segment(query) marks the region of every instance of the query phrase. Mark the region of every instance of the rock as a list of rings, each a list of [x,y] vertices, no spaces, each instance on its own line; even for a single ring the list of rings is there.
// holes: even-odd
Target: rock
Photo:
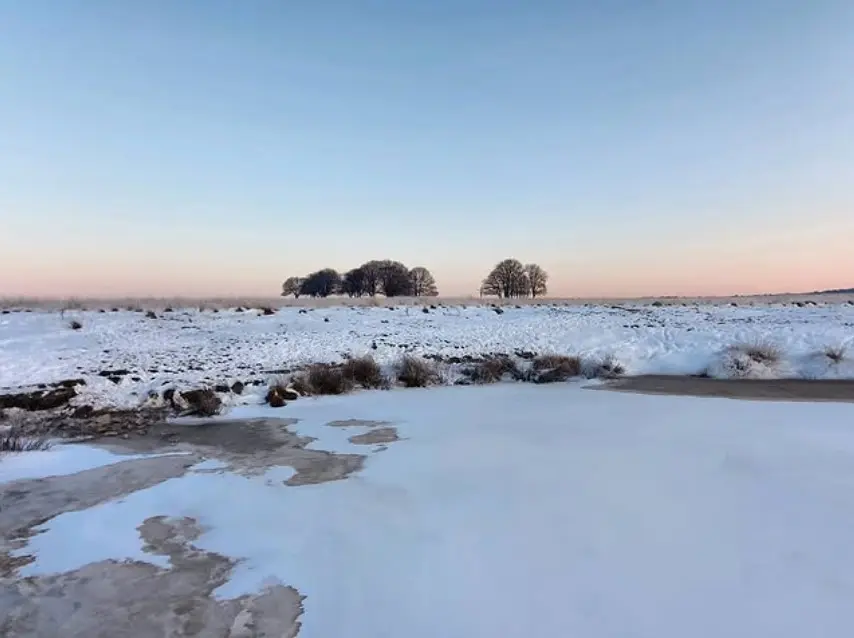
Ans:
[[[245,388],[245,384],[240,381],[236,381],[231,387],[231,391],[235,394],[240,395],[242,394]]]
[[[76,408],[72,414],[72,418],[78,418],[83,419],[91,417],[94,411],[93,406],[89,405],[83,405]]]
[[[157,319],[157,316],[155,312],[153,311],[148,311],[145,313],[145,317],[151,319]]]
[[[55,388],[61,387],[64,388],[73,388],[77,386],[85,386],[86,384],[85,379],[80,378],[76,379],[69,379],[65,380],[52,384]]]
[[[218,384],[214,386],[214,391],[218,393],[228,393],[232,390],[231,389],[227,384]]]
[[[497,307],[493,307],[493,310],[495,313],[500,315],[504,313],[504,311],[502,308],[495,306]]]
[[[279,392],[283,399],[289,401],[293,401],[299,399],[299,394],[295,391],[289,388],[283,389],[279,387]]]
[[[206,416],[212,416],[218,414],[222,404],[221,400],[212,389],[204,388],[179,393],[181,397],[188,404],[187,415]]]
[[[15,408],[19,408],[28,411],[38,411],[49,410],[61,407],[67,404],[77,394],[75,387],[61,387],[46,391],[40,391],[0,395],[0,409]]]
[[[108,378],[111,377],[119,377],[124,376],[130,374],[130,371],[125,369],[117,369],[115,370],[103,370],[97,374],[99,376]]]
[[[163,394],[163,400],[169,403],[173,403],[174,400],[175,390],[174,388],[167,388]]]

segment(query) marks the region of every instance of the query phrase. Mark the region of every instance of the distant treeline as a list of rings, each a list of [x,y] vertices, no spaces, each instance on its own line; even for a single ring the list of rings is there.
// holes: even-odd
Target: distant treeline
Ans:
[[[333,295],[346,295],[350,297],[374,296],[381,294],[387,297],[413,296],[418,297],[431,297],[439,295],[434,277],[427,268],[419,266],[410,269],[399,261],[387,260],[372,260],[342,274],[331,268],[322,269],[305,276],[290,276],[282,285],[282,296],[294,296],[327,297]],[[548,275],[543,268],[533,263],[525,265],[515,259],[505,259],[496,265],[483,281],[480,290],[481,296],[497,296],[502,298],[537,297],[546,295]]]
[[[428,269],[419,266],[409,269],[401,262],[389,260],[372,260],[343,274],[338,273],[335,269],[327,268],[315,272],[303,277],[289,277],[282,286],[282,296],[292,295],[297,298],[302,295],[313,297],[327,297],[331,295],[346,295],[350,297],[375,296],[381,294],[387,297],[414,296],[437,296],[438,292],[434,278]]]

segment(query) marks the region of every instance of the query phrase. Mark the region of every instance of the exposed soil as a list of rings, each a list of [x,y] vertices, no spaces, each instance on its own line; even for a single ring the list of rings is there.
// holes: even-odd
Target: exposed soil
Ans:
[[[757,380],[749,379],[722,379],[660,375],[644,375],[617,379],[593,388],[617,391],[669,395],[679,395],[701,397],[715,397],[754,400],[814,401],[854,402],[854,380],[815,380],[793,379]]]
[[[194,519],[154,517],[144,521],[138,529],[146,552],[169,557],[170,570],[147,563],[107,561],[93,563],[67,573],[0,583],[0,635],[10,638],[125,638],[158,638],[174,636],[249,638],[257,636],[292,638],[299,633],[302,597],[294,588],[281,585],[270,586],[258,594],[221,601],[212,596],[213,590],[225,583],[235,562],[217,553],[201,551],[190,544],[202,533]]]
[[[180,476],[203,459],[219,459],[229,471],[257,475],[274,466],[290,466],[296,471],[284,484],[297,486],[341,479],[362,468],[364,455],[340,454],[305,448],[314,439],[297,435],[289,429],[296,419],[266,419],[153,424],[128,439],[106,437],[90,441],[119,454],[168,453],[162,456],[131,459],[69,475],[14,481],[3,484],[0,493],[0,634],[4,637],[156,638],[178,636],[249,638],[257,636],[295,637],[299,631],[302,597],[294,588],[276,584],[254,595],[221,601],[211,593],[227,581],[235,561],[191,545],[202,532],[194,519],[151,517],[138,527],[144,551],[169,557],[170,569],[135,561],[100,561],[66,573],[21,578],[17,571],[34,559],[25,554],[27,541],[40,525],[62,513],[87,509]],[[350,438],[355,443],[386,443],[397,440],[397,431],[386,423],[355,421],[331,422],[332,426],[370,426],[373,430]]]

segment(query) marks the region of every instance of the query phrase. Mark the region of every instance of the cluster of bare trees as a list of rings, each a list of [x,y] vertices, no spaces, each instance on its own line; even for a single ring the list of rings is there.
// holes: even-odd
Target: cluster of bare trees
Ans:
[[[496,265],[483,282],[480,291],[481,295],[490,295],[504,298],[535,297],[546,295],[548,275],[542,267],[533,263],[525,265],[515,259],[505,259]]]
[[[380,293],[387,297],[410,296],[437,296],[438,292],[435,281],[431,273],[425,267],[417,267],[410,269],[400,262],[389,260],[372,260],[341,275],[336,270],[329,268],[320,270],[303,277],[290,277],[283,283],[282,296],[293,295],[297,298],[302,295],[314,297],[325,297],[337,294],[345,294],[351,297],[374,296]]]

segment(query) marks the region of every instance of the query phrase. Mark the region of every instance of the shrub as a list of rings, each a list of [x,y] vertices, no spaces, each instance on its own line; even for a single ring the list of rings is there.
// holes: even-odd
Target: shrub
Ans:
[[[536,356],[532,362],[532,369],[538,372],[546,370],[560,369],[566,373],[568,377],[581,375],[581,359],[577,356],[572,356],[551,354]]]
[[[380,367],[372,356],[365,356],[349,359],[342,365],[342,372],[346,378],[359,385],[365,388],[386,388],[390,385],[388,379],[384,376]]]
[[[341,366],[326,364],[312,364],[304,371],[294,376],[292,382],[293,388],[302,394],[315,395],[337,395],[344,394],[352,390],[354,386],[353,381],[344,375]]]
[[[213,389],[207,388],[203,388],[179,393],[181,397],[188,407],[183,413],[186,416],[195,416],[208,417],[216,415],[220,412],[222,405],[222,401],[217,395]]]
[[[408,355],[404,355],[397,365],[396,372],[397,380],[407,388],[424,387],[437,383],[439,380],[439,376],[434,364],[424,359]]]
[[[707,372],[711,377],[734,378],[770,378],[779,376],[782,372],[782,351],[775,345],[764,342],[737,343],[727,348],[721,353],[718,361],[714,362]]]
[[[71,321],[69,325],[70,329],[75,330],[79,330],[83,328],[82,323],[76,320],[72,321]]]
[[[44,450],[48,449],[51,445],[50,440],[43,438],[34,438],[22,436],[13,428],[0,434],[0,453],[9,452],[22,452]]]
[[[495,383],[501,380],[506,374],[510,374],[514,379],[520,380],[523,376],[513,360],[507,356],[490,356],[468,367],[464,368],[462,372],[472,383],[481,384]]]
[[[623,365],[616,360],[611,354],[590,362],[583,366],[583,372],[586,377],[591,378],[609,379],[621,376],[625,373],[625,369]]]

